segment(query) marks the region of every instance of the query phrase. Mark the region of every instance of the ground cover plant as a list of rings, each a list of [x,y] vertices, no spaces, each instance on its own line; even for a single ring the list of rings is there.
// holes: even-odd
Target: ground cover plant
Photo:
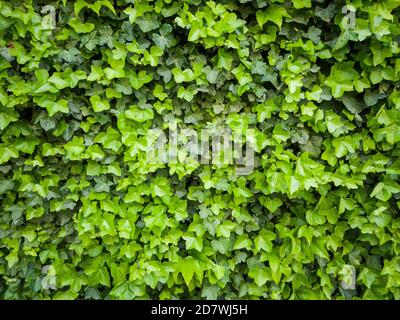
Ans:
[[[0,299],[400,299],[400,181],[400,90],[400,0],[325,1],[321,0],[155,0],[99,0],[53,1],[13,0],[0,2]],[[213,136],[227,129],[245,134],[236,143],[250,146],[254,156],[245,162],[201,161],[190,156],[187,134],[180,134],[176,160],[156,161],[149,156],[156,139],[155,128],[169,136],[164,146],[173,146],[170,133],[209,130]],[[225,149],[218,149],[218,156],[230,153]],[[249,167],[245,173],[237,170],[242,165]]]

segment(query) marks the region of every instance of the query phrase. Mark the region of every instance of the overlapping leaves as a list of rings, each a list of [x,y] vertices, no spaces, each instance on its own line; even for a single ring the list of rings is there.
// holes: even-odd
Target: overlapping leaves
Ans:
[[[7,299],[75,299],[204,298],[333,299],[354,298],[399,299],[400,156],[400,76],[399,35],[400,0],[325,1],[273,0],[176,1],[84,0],[42,1],[14,0],[0,2],[0,297]],[[255,129],[256,166],[250,174],[239,177],[233,167],[189,162],[183,150],[175,163],[149,163],[147,142],[153,127],[168,131],[170,127],[222,130],[227,123],[233,130]]]

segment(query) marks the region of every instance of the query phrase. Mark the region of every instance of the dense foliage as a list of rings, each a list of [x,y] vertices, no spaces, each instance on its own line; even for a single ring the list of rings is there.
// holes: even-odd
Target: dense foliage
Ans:
[[[92,298],[96,299],[191,298],[333,299],[354,298],[400,299],[400,181],[400,87],[400,0],[355,0],[349,1],[307,0],[156,0],[103,0],[51,1],[13,0],[0,3],[0,299]],[[168,131],[170,127],[220,130],[227,125],[234,130],[254,129],[255,168],[249,175],[237,175],[236,164],[204,164],[186,160],[187,151],[180,152],[178,163],[149,163],[147,156],[150,129],[156,127]]]

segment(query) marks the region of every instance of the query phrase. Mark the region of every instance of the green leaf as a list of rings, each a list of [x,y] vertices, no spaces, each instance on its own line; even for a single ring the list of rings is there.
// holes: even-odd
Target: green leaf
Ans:
[[[114,185],[113,184],[112,182],[108,180],[105,176],[100,176],[102,177],[98,177],[94,178],[95,183],[94,190],[97,192],[110,192],[110,186]]]
[[[283,22],[283,18],[286,17],[290,17],[289,13],[287,11],[284,7],[276,5],[271,5],[265,10],[257,10],[256,15],[257,21],[260,27],[262,28],[264,24],[270,21],[276,24],[280,29],[281,27]]]
[[[311,0],[292,0],[292,1],[294,8],[298,9],[305,8],[310,8],[312,7]]]
[[[7,162],[12,158],[18,158],[19,154],[19,153],[17,150],[4,145],[0,145],[0,164],[3,164]]]
[[[84,141],[82,137],[74,137],[72,140],[64,145],[64,149],[69,153],[73,155],[78,155],[85,151]]]
[[[216,234],[219,238],[220,236],[224,237],[230,237],[231,232],[236,228],[236,224],[234,222],[227,220],[220,224],[216,227]]]
[[[83,23],[77,18],[73,18],[67,23],[71,26],[72,26],[76,33],[88,33],[94,30],[95,29],[95,25],[92,23]]]
[[[250,250],[252,246],[252,242],[251,241],[248,237],[247,235],[240,235],[236,240],[233,248],[234,250],[246,248],[246,249]]]
[[[335,65],[332,69],[330,74],[325,82],[331,88],[332,92],[332,96],[335,98],[339,98],[347,91],[352,91],[353,89],[354,82],[358,77],[358,73],[354,69],[354,63],[349,61],[350,62],[345,62]]]
[[[128,119],[131,119],[138,122],[144,122],[148,120],[150,120],[154,118],[154,114],[152,110],[150,109],[142,109],[134,105],[132,105],[129,110],[127,110],[126,109],[125,114]]]
[[[203,26],[201,22],[197,20],[193,20],[191,24],[190,31],[188,35],[188,41],[194,42],[201,38],[203,38],[207,36],[207,32],[205,28],[203,28]]]
[[[151,14],[145,14],[145,15],[136,19],[135,18],[135,22],[139,27],[142,32],[146,33],[152,30],[157,29],[160,25],[159,20],[158,22],[158,17],[150,15]]]
[[[231,68],[233,60],[233,56],[223,49],[219,49],[218,52],[218,62],[217,66],[220,68],[222,68],[229,71]]]
[[[0,130],[4,130],[9,124],[18,120],[18,114],[14,112],[9,110],[4,110],[6,111],[0,111]]]
[[[251,82],[252,82],[252,78],[250,74],[247,71],[243,64],[240,64],[240,65],[232,70],[232,72],[235,76],[241,86],[243,86]]]
[[[203,247],[203,242],[202,238],[198,237],[194,234],[190,233],[187,234],[182,236],[185,241],[186,245],[186,249],[194,249],[200,252],[202,251]]]
[[[65,113],[69,113],[68,101],[65,99],[61,99],[59,100],[54,102],[50,102],[45,104],[45,108],[46,108],[49,114],[49,116],[52,116],[58,112]]]
[[[159,177],[155,178],[152,184],[152,194],[153,196],[164,197],[170,197],[172,194],[168,180],[164,177]]]
[[[199,269],[199,265],[197,261],[192,257],[188,256],[181,260],[180,261],[179,265],[179,269],[187,286],[189,286],[192,280],[195,273]]]
[[[306,218],[307,222],[311,225],[321,225],[325,223],[326,222],[326,218],[325,217],[320,215],[319,212],[311,210],[308,210],[306,213]]]
[[[110,108],[110,105],[108,100],[102,99],[100,96],[96,95],[92,95],[94,96],[90,97],[90,101],[92,105],[93,110],[96,112],[100,112],[111,109]]]

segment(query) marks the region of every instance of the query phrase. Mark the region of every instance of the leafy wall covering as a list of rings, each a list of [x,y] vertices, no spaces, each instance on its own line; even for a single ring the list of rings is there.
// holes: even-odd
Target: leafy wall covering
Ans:
[[[400,0],[325,1],[321,0],[156,0],[49,1],[13,0],[0,3],[0,299],[15,299],[400,299],[400,157],[400,47]],[[226,127],[239,130],[254,129],[254,169],[247,175],[237,175],[236,164],[201,163],[189,160],[183,148],[176,162],[152,163],[147,156],[152,127],[168,132],[174,128],[221,130]]]

